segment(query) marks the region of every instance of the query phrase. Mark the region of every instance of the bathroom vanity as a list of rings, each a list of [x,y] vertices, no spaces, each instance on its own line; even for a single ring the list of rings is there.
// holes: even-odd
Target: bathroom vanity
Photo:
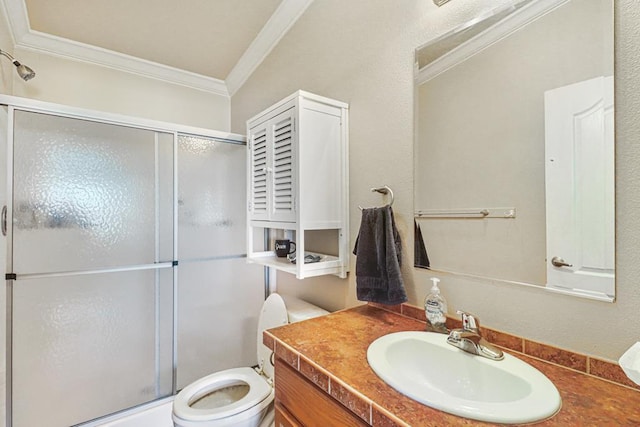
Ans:
[[[342,426],[349,427],[367,426],[369,425],[334,399],[324,390],[309,381],[296,370],[281,359],[276,359],[276,370],[278,374],[278,380],[276,388],[276,426],[294,427],[304,425]]]
[[[273,329],[264,333],[264,343],[275,351],[276,426],[342,425],[347,426],[433,426],[456,425],[488,425],[482,422],[462,418],[430,408],[399,393],[382,381],[372,370],[367,361],[367,348],[377,338],[397,331],[424,331],[425,323],[411,316],[419,317],[421,311],[411,306],[394,306],[395,310],[404,312],[407,316],[371,305],[363,305],[310,320]],[[640,425],[640,387],[625,386],[514,351],[509,342],[495,339],[492,334],[491,339],[509,353],[525,361],[545,374],[557,386],[562,398],[562,407],[556,415],[534,425],[549,426],[590,425]]]

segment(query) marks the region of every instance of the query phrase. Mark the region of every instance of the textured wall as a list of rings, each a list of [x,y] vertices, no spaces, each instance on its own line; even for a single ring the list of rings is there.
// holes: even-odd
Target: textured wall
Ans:
[[[14,95],[29,98],[73,106],[157,120],[225,131],[229,130],[229,98],[109,68],[22,49],[16,48],[15,53],[21,61],[33,68],[38,76],[25,84],[16,74],[13,85]]]
[[[243,132],[246,119],[299,88],[348,102],[350,106],[350,207],[351,243],[355,241],[360,221],[358,205],[367,206],[381,203],[381,196],[369,192],[370,187],[388,184],[394,190],[396,198],[394,208],[406,248],[412,248],[413,178],[413,53],[415,47],[469,19],[477,13],[506,2],[479,0],[473,2],[453,1],[438,9],[428,0],[402,0],[391,2],[384,0],[316,0],[231,101],[232,132]],[[640,4],[633,0],[617,0],[616,8],[617,203],[617,303],[610,304],[551,294],[545,290],[443,276],[442,291],[449,301],[449,310],[464,309],[475,313],[488,326],[587,354],[614,359],[639,338],[640,318],[637,314],[640,303],[640,254],[636,242],[640,241],[640,151],[637,144],[640,133],[640,91],[640,76],[636,71],[640,66]],[[358,304],[355,295],[354,257],[351,257],[351,275],[346,281],[326,276],[300,282],[284,274],[278,274],[278,286],[281,291],[298,295],[325,307],[335,309]],[[429,272],[413,270],[410,250],[402,270],[411,303],[420,305],[428,289]]]

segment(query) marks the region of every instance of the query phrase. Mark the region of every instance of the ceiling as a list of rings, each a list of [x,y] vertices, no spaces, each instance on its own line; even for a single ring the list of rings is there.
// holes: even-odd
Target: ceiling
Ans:
[[[76,0],[0,0],[3,4],[17,47],[46,52],[109,66],[225,95],[232,95],[240,86],[313,0]]]

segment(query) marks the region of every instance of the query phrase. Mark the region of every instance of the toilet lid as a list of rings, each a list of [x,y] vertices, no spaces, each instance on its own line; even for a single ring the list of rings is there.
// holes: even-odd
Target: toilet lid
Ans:
[[[263,344],[263,331],[272,328],[288,324],[287,310],[284,301],[280,295],[272,293],[263,304],[258,323],[257,344],[257,354],[259,367],[268,378],[273,378],[274,371],[274,367],[271,362],[272,350]]]

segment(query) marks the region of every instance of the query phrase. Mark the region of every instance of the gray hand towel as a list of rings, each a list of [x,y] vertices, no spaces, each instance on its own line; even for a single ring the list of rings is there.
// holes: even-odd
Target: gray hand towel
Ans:
[[[425,243],[422,235],[420,226],[414,218],[414,266],[429,269],[430,267],[430,261],[427,252]]]
[[[357,256],[356,267],[357,298],[362,301],[367,301],[391,305],[398,304],[408,301],[400,272],[401,258],[401,239],[396,227],[391,207],[388,205],[383,207],[363,209],[360,228],[353,253]]]

